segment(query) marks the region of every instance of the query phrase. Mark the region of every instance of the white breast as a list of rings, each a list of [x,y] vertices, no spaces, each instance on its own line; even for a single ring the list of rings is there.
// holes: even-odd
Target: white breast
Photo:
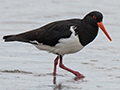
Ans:
[[[40,43],[37,45],[35,45],[38,49],[43,50],[56,54],[60,54],[61,55],[73,53],[77,52],[83,48],[84,46],[83,47],[79,41],[78,35],[75,35],[75,33],[74,29],[75,29],[73,25],[72,27],[71,25],[70,30],[72,33],[70,37],[68,38],[64,38],[60,39],[58,44],[57,44],[53,47],[46,45],[40,44]]]

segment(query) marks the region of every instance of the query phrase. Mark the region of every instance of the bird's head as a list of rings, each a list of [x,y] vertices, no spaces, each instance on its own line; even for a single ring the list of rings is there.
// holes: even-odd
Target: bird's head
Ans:
[[[103,31],[110,41],[112,41],[112,40],[106,30],[102,22],[103,17],[102,13],[101,13],[97,11],[93,11],[89,13],[84,17],[84,20],[89,24],[94,27],[100,27],[102,31]]]

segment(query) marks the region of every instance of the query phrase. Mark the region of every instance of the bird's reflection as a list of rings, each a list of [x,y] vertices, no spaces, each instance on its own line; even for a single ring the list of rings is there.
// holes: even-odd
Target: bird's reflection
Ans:
[[[58,77],[54,76],[53,77],[53,83],[54,85],[53,90],[62,90],[67,87],[72,88],[74,86],[67,86],[63,84],[65,83],[61,82],[62,83],[58,82],[57,84],[56,79]],[[84,78],[78,77],[74,77],[71,82],[76,81],[82,80],[80,81],[84,82],[83,79]],[[66,81],[67,83],[67,80]],[[68,82],[69,82],[69,81],[68,80]]]
[[[82,77],[75,77],[74,80],[76,81],[85,79]],[[56,84],[56,76],[53,75],[53,84]]]
[[[58,83],[60,84],[55,84],[53,90],[62,90],[63,86],[62,87],[62,83]]]

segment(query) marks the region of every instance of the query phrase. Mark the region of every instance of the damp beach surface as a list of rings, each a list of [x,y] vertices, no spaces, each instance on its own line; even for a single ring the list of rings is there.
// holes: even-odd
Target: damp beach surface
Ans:
[[[63,0],[65,1],[59,0],[4,0],[0,0],[0,57],[0,90],[120,90],[120,34],[120,21],[119,23],[120,17],[120,1],[118,0],[111,1],[107,0],[99,0],[101,1],[93,0]],[[63,57],[64,64],[72,69],[76,70],[83,74],[85,78],[81,80],[75,81],[75,76],[69,72],[65,71],[58,67],[57,68],[56,84],[53,84],[53,80],[54,78],[52,74],[53,70],[53,66],[56,55],[43,51],[38,50],[38,49],[31,45],[26,43],[17,42],[13,42],[5,43],[2,38],[5,35],[11,34],[15,34],[31,30],[37,28],[46,24],[53,21],[74,18],[82,18],[89,12],[94,10],[98,10],[102,12],[104,16],[103,21],[104,24],[113,41],[111,43],[100,29],[97,38],[91,43],[78,53],[66,55]]]

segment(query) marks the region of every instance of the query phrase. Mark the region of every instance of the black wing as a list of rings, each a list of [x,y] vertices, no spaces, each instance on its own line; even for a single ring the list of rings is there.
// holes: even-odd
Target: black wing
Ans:
[[[69,19],[71,20],[66,20],[53,22],[42,27],[34,30],[19,34],[15,35],[12,35],[12,38],[11,35],[7,36],[4,36],[5,41],[7,41],[8,36],[10,40],[10,36],[12,39],[15,39],[10,41],[18,41],[27,42],[36,41],[43,44],[51,46],[55,46],[59,41],[59,39],[64,38],[69,38],[72,32],[70,30],[70,26],[74,26],[78,24],[80,21],[80,19]]]

